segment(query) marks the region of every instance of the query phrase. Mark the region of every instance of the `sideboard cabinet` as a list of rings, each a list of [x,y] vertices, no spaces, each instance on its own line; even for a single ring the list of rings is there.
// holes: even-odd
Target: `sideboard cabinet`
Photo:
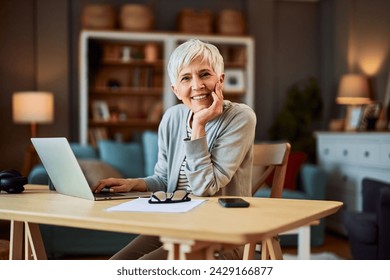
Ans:
[[[317,157],[318,163],[328,174],[327,199],[341,201],[344,203],[343,208],[337,213],[327,218],[326,222],[328,228],[336,232],[347,235],[343,224],[343,218],[345,211],[353,210],[362,211],[362,204],[361,185],[363,178],[368,177],[390,182],[390,133],[382,132],[318,132],[315,134],[317,141]]]

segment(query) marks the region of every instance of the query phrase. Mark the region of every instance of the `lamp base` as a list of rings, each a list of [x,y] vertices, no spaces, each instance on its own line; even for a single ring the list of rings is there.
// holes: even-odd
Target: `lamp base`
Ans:
[[[37,134],[37,124],[34,122],[32,122],[31,125],[31,138],[36,138]]]

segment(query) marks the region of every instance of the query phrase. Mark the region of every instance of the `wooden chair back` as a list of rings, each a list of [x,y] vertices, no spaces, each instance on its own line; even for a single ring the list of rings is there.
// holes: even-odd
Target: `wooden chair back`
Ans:
[[[254,184],[252,188],[252,196],[260,188],[264,185],[269,176],[273,175],[270,198],[281,198],[283,189],[287,166],[289,155],[291,149],[291,145],[286,142],[282,143],[260,143],[254,144],[253,153],[253,166],[261,166],[265,168],[264,172],[258,180]]]
[[[252,195],[254,195],[258,189],[264,185],[269,176],[273,176],[270,198],[281,198],[283,189],[289,155],[292,146],[286,142],[284,143],[262,143],[254,144],[253,151],[253,162],[254,170],[257,170],[259,166],[263,167],[264,172],[262,173],[261,177],[254,182],[252,189]],[[261,241],[261,259],[283,259],[283,257],[278,237],[274,236]],[[245,244],[244,255],[244,261],[249,259],[253,260],[255,255],[256,245],[258,242],[255,241]]]

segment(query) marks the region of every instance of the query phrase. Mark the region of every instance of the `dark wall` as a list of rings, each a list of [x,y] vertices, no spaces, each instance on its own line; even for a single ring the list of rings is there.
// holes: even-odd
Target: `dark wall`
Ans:
[[[38,136],[69,136],[69,102],[69,83],[68,22],[68,4],[66,0],[59,0],[55,1],[45,0],[34,1],[28,0],[17,0],[15,1],[0,1],[0,8],[0,128],[1,132],[0,143],[0,170],[10,168],[21,170],[26,148],[30,143],[30,127],[26,124],[14,124],[12,120],[12,94],[16,91],[39,90],[52,91],[55,96],[55,122],[51,124],[38,126]]]
[[[20,147],[25,147],[26,143],[26,139],[22,135],[27,135],[28,131],[26,127],[22,126],[17,126],[12,123],[12,92],[17,89],[19,90],[33,88],[35,87],[35,70],[34,63],[35,59],[34,50],[34,41],[35,33],[32,23],[34,19],[33,13],[34,7],[32,1],[24,1],[25,9],[20,9],[20,4],[15,1],[2,1],[0,9],[0,110],[0,129],[1,133],[0,142],[1,157],[0,162],[0,170],[11,167],[18,168],[25,150]],[[12,17],[8,15],[14,14],[14,10],[19,12]],[[11,27],[13,31],[11,36],[10,31]]]

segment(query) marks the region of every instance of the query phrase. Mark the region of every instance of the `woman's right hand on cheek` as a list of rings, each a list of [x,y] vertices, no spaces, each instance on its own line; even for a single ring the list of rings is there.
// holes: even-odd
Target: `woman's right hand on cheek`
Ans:
[[[197,111],[194,115],[194,120],[201,125],[205,126],[208,122],[222,114],[223,110],[223,101],[224,99],[222,91],[221,83],[219,82],[218,82],[215,87],[214,91],[210,94],[212,94],[213,102],[210,107],[203,109],[198,112]]]

